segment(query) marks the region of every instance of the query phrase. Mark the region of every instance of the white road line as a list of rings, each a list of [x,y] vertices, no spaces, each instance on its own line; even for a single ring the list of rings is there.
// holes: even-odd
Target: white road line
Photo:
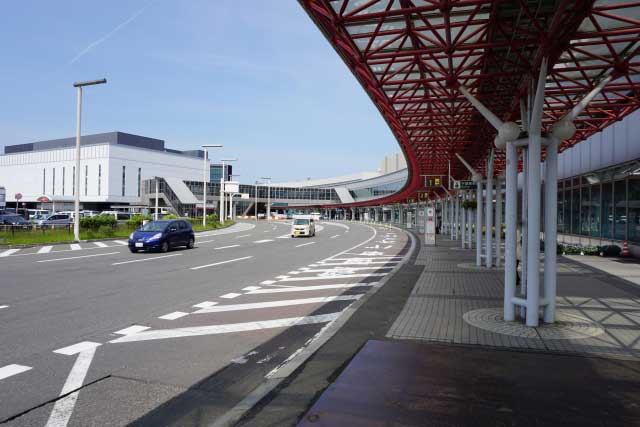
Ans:
[[[268,285],[278,282],[275,280],[266,280],[259,283],[262,285]]]
[[[262,294],[277,293],[290,292],[313,291],[317,290],[338,289],[345,289],[358,287],[362,287],[377,286],[379,282],[370,282],[368,283],[337,284],[295,287],[290,287],[274,289],[262,289],[248,292],[248,294]]]
[[[143,341],[174,338],[234,333],[276,328],[286,328],[298,325],[314,324],[321,323],[327,323],[336,319],[341,313],[330,313],[322,315],[279,319],[252,322],[229,324],[224,324],[205,326],[146,331],[141,333],[122,337],[109,341],[112,343],[117,343]]]
[[[279,236],[276,238],[281,239],[285,239],[290,238],[290,234],[286,234],[284,235]]]
[[[102,242],[92,242],[98,247],[107,247],[109,246]]]
[[[321,262],[314,264],[310,264],[309,267],[329,266],[333,266],[356,265],[376,265],[380,264],[387,265],[397,265],[400,261],[381,261],[358,260],[351,262],[347,261],[335,263]]]
[[[241,246],[236,244],[237,245],[232,245],[220,247],[214,248],[214,250],[220,250],[230,248],[237,247]]]
[[[150,327],[138,325],[133,325],[129,327],[115,332],[114,333],[114,334],[123,335],[128,335],[138,333],[148,329],[150,329]]]
[[[262,240],[255,241],[252,243],[262,243],[271,242],[274,240],[270,239],[266,239]]]
[[[53,246],[43,246],[36,252],[39,254],[45,254],[51,252]]]
[[[261,289],[261,287],[257,286],[248,286],[244,288],[242,288],[242,290],[247,291],[251,291],[259,289]]]
[[[158,256],[139,259],[136,259],[127,261],[119,262],[111,264],[113,266],[127,264],[141,262],[150,261],[158,259],[168,258],[169,257],[181,256],[184,254],[180,253],[175,253],[177,254],[164,255]]]
[[[247,256],[245,257],[223,261],[215,263],[204,265],[202,266],[192,267],[191,270],[196,270],[209,267],[225,264],[239,261],[253,258],[253,256]]]
[[[79,390],[82,386],[87,373],[89,369],[97,347],[100,343],[83,351],[79,354],[59,395],[64,397],[56,402],[45,427],[66,427],[72,414],[79,394]]]
[[[310,243],[306,243],[294,246],[297,248],[297,247],[301,247],[314,244],[317,242],[308,242]]]
[[[234,311],[259,309],[266,308],[283,307],[287,306],[324,303],[336,301],[358,300],[362,295],[361,293],[356,295],[332,296],[301,299],[287,300],[274,301],[255,303],[224,305],[198,310],[194,314]]]
[[[61,258],[42,260],[36,262],[40,263],[69,260],[93,257],[104,256],[112,255],[120,253],[121,252],[112,252],[108,253],[88,255],[87,255],[72,257]]]
[[[362,258],[364,257],[342,258],[330,258],[322,261],[320,262],[335,261],[354,261],[359,260],[357,261],[363,260],[367,261],[368,260],[372,260],[377,261],[386,259],[391,260],[402,260],[403,256],[374,256],[370,257]]]
[[[19,247],[14,249],[9,249],[5,251],[0,253],[0,257],[7,257],[15,253],[20,251]]]
[[[121,245],[128,245],[128,242],[127,241],[119,240],[115,240],[115,243],[117,243]]]
[[[330,272],[340,273],[344,272],[348,273],[356,271],[367,270],[386,270],[384,269],[390,270],[394,268],[393,266],[380,266],[358,267],[348,267],[338,266],[334,268],[327,268],[313,269],[305,271],[304,273]],[[322,265],[323,268],[326,265]]]
[[[208,308],[218,304],[218,302],[206,301],[193,305],[193,307],[198,308]]]
[[[198,244],[207,243],[213,242],[216,240],[212,239],[211,240],[197,241]]]
[[[267,233],[271,230],[265,230],[264,233]]]
[[[274,277],[277,279],[281,279],[291,277],[287,275],[281,275]]]
[[[0,309],[8,308],[10,306],[6,305],[0,305]]]
[[[220,298],[231,299],[235,298],[242,295],[243,294],[233,293],[230,293],[220,296]]]
[[[69,245],[71,250],[75,251],[76,250],[80,250],[83,248],[78,244],[71,244]]]
[[[388,273],[373,273],[369,274],[341,274],[329,275],[329,274],[322,276],[322,275],[307,277],[302,277],[298,276],[293,278],[283,279],[279,280],[282,282],[295,282],[300,281],[323,280],[333,280],[346,278],[365,277],[379,277],[386,276]]]
[[[335,235],[330,237],[331,239],[339,237],[341,235]]]
[[[251,235],[252,234],[248,234],[244,235],[236,236],[236,239],[247,237],[250,237]]]
[[[169,313],[165,315],[157,317],[160,319],[169,320],[174,320],[188,315],[189,313],[182,312],[178,311],[170,313]]]
[[[16,364],[11,364],[0,368],[0,381],[7,378],[27,371],[32,369],[32,367]]]

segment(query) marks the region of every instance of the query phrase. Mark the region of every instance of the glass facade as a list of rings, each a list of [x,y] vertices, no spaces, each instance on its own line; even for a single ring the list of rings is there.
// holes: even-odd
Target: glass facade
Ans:
[[[317,200],[322,200],[339,202],[339,198],[334,189],[310,187],[306,188],[288,187],[278,187],[272,186],[270,189],[270,195],[271,199]],[[185,183],[194,195],[202,196],[202,182],[192,181],[185,181]],[[249,194],[250,198],[255,198],[256,190],[256,185],[240,184],[239,192]],[[220,186],[219,182],[211,182],[207,184],[207,195],[219,196]],[[267,198],[268,186],[264,185],[257,185],[258,198]]]
[[[369,199],[382,197],[391,195],[399,191],[404,185],[406,181],[403,178],[403,180],[359,189],[349,190],[352,197],[356,200],[365,200]]]
[[[220,182],[222,175],[222,164],[211,164],[210,167],[210,182]],[[225,181],[229,180],[230,174],[232,177],[233,173],[232,165],[225,164]]]
[[[558,188],[558,232],[604,239],[623,240],[640,243],[640,167],[634,172],[628,173],[632,168],[626,168],[627,174],[623,176],[617,175],[615,170],[606,171],[581,177],[575,177],[559,181]]]

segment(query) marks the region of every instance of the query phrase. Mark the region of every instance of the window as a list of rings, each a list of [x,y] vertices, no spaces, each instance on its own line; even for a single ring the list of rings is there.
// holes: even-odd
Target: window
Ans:
[[[66,173],[66,169],[64,166],[62,169],[62,195],[65,195],[65,185]]]
[[[72,184],[72,194],[75,195],[76,187],[76,168],[74,165],[73,169]]]
[[[636,175],[629,176],[628,185],[628,239],[635,242],[640,242],[640,176]]]
[[[141,193],[141,168],[138,168],[137,185],[137,196],[140,197]]]
[[[53,168],[52,171],[52,195],[56,194],[55,193],[55,168]]]
[[[98,195],[101,195],[101,166],[99,163],[98,168]]]
[[[88,192],[88,165],[85,165],[85,172],[84,189],[84,195],[87,196]]]
[[[46,192],[46,168],[43,168],[43,176],[42,191],[43,196]]]
[[[563,188],[564,183],[561,181],[558,182],[557,211],[557,232],[561,233],[565,232],[564,207],[564,192]]]
[[[124,198],[125,194],[125,189],[126,171],[126,166],[122,166],[122,185],[121,194]]]
[[[586,236],[590,235],[590,186],[584,185],[581,190],[580,220],[580,234]]]
[[[580,214],[580,188],[576,185],[571,192],[571,234],[579,234]]]
[[[608,239],[612,238],[612,223],[613,219],[612,204],[612,182],[607,182],[602,184],[601,191],[601,231],[602,229],[601,237]]]
[[[600,207],[601,204],[600,199],[600,184],[596,184],[591,187],[591,199],[590,222],[591,225],[590,234],[593,237],[600,237],[600,230],[601,232],[600,221],[601,216]]]
[[[615,208],[614,215],[615,215],[614,220],[615,225],[614,234],[614,238],[618,240],[626,240],[627,213],[626,210],[627,205],[626,188],[626,180],[622,180],[620,181],[615,181],[614,186],[614,204]]]

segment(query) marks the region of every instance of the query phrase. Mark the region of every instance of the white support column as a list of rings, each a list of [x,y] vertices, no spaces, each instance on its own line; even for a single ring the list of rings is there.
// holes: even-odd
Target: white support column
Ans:
[[[460,229],[460,201],[459,194],[457,193],[455,194],[454,205],[454,239],[457,240],[459,239]]]
[[[521,286],[520,293],[523,298],[526,298],[527,288],[527,265],[528,259],[527,255],[528,247],[528,229],[527,225],[528,195],[529,190],[528,187],[528,148],[523,149],[522,158],[523,170],[521,208],[521,242],[518,243],[521,245],[521,271],[520,275],[521,279]],[[521,314],[523,318],[526,314],[526,306],[521,306]]]
[[[539,323],[540,291],[540,279],[539,270],[540,265],[539,254],[541,217],[541,199],[540,195],[541,183],[540,165],[541,161],[541,142],[542,113],[543,108],[546,76],[546,59],[542,59],[534,103],[531,112],[531,120],[529,124],[528,163],[529,168],[528,184],[529,188],[527,212],[528,216],[527,269],[527,302],[526,325],[532,327],[537,327]]]
[[[452,195],[452,197],[450,197],[449,205],[450,229],[450,236],[451,240],[455,240],[455,220],[456,222],[455,215],[455,204],[454,200]]]
[[[517,181],[518,165],[517,150],[512,141],[506,143],[506,195],[505,218],[506,227],[505,242],[505,273],[504,280],[505,284],[504,295],[504,311],[503,315],[505,321],[515,321],[515,308],[512,299],[515,295],[516,291],[517,259],[517,206],[518,198]]]
[[[487,268],[491,268],[493,265],[492,253],[493,255],[492,238],[493,216],[493,150],[491,150],[487,164],[487,174],[486,197],[486,234],[485,236],[486,240],[485,259]]]
[[[496,267],[501,267],[502,248],[501,250],[502,228],[502,180],[500,175],[496,179],[496,193],[495,216],[495,252],[496,258],[495,263]]]
[[[473,249],[472,232],[473,234],[473,213],[474,213],[473,209],[469,209],[467,210],[468,222],[468,237],[467,239],[468,243],[468,247],[469,249]],[[472,194],[470,191],[468,195],[468,200],[472,200]]]
[[[464,250],[466,247],[466,225],[467,227],[466,218],[466,211],[467,211],[464,207],[464,203],[466,199],[466,192],[462,192],[461,217],[461,226],[460,230],[461,242],[461,246]]]
[[[556,282],[557,254],[556,250],[557,242],[557,187],[558,139],[552,137],[546,148],[545,177],[544,230],[544,296],[547,301],[547,304],[544,309],[544,323],[555,323],[556,300],[557,284]]]
[[[477,180],[476,201],[477,203],[475,227],[476,231],[476,265],[480,268],[482,265],[482,233],[483,217],[482,213],[483,207],[483,197],[482,199],[483,185],[481,179]]]

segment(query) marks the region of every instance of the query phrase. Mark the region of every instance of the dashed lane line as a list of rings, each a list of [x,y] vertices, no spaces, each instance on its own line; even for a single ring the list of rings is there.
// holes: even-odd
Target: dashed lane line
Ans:
[[[300,299],[273,301],[253,303],[225,305],[221,305],[208,308],[204,308],[193,313],[195,314],[212,313],[233,311],[250,310],[266,308],[283,307],[297,305],[315,304],[332,302],[333,301],[350,301],[359,299],[363,294],[358,294],[356,295],[333,296]]]
[[[278,319],[250,322],[230,324],[223,324],[195,327],[145,331],[141,333],[120,337],[109,342],[112,343],[118,343],[142,341],[198,336],[224,334],[278,328],[286,328],[299,325],[326,323],[333,321],[341,314],[338,312],[320,315]]]
[[[310,242],[306,243],[294,246],[297,247],[295,248],[307,246],[309,245],[316,244],[316,242]]]
[[[341,235],[335,235],[333,236],[329,237],[332,239],[339,237]]]
[[[221,247],[217,247],[213,249],[215,250],[219,250],[231,248],[235,247],[239,247],[241,245],[235,244],[237,245],[230,245]]]
[[[0,257],[7,257],[21,250],[19,249],[9,249],[0,253]]]
[[[16,364],[11,364],[0,368],[0,380],[2,380],[21,373],[28,371],[32,369],[32,367]]]
[[[177,254],[163,255],[159,256],[137,259],[126,261],[118,262],[111,264],[113,266],[141,262],[150,261],[171,257],[180,256],[184,255],[181,253],[175,253]]]
[[[60,261],[70,260],[77,259],[102,256],[107,256],[121,253],[119,252],[108,252],[110,253],[95,254],[89,255],[85,255],[73,257],[70,257],[51,259],[37,261],[38,263],[42,263]]]
[[[0,305],[0,309],[8,308],[10,306],[6,305]]]
[[[236,239],[247,237],[250,237],[251,235],[252,234],[248,234],[244,235],[236,236]]]
[[[115,243],[117,243],[121,245],[128,245],[128,242],[123,240],[115,240]]]
[[[271,242],[274,240],[270,239],[264,239],[262,240],[255,241],[252,243],[262,243]]]
[[[228,299],[232,299],[238,297],[238,296],[242,296],[242,294],[236,293],[230,293],[220,296],[220,298]]]
[[[245,260],[253,258],[253,256],[245,256],[247,257],[243,257],[230,260],[222,261],[214,263],[190,268],[192,270],[196,270],[215,266],[234,262]]]
[[[346,278],[367,277],[379,277],[386,276],[388,273],[372,273],[370,274],[342,274],[328,275],[330,274],[307,277],[302,277],[298,276],[293,278],[281,279],[280,282],[296,282],[300,281],[323,280],[333,280]]]
[[[187,316],[189,313],[177,311],[175,312],[169,313],[165,315],[157,317],[160,319],[167,320],[175,320],[182,317]]]

